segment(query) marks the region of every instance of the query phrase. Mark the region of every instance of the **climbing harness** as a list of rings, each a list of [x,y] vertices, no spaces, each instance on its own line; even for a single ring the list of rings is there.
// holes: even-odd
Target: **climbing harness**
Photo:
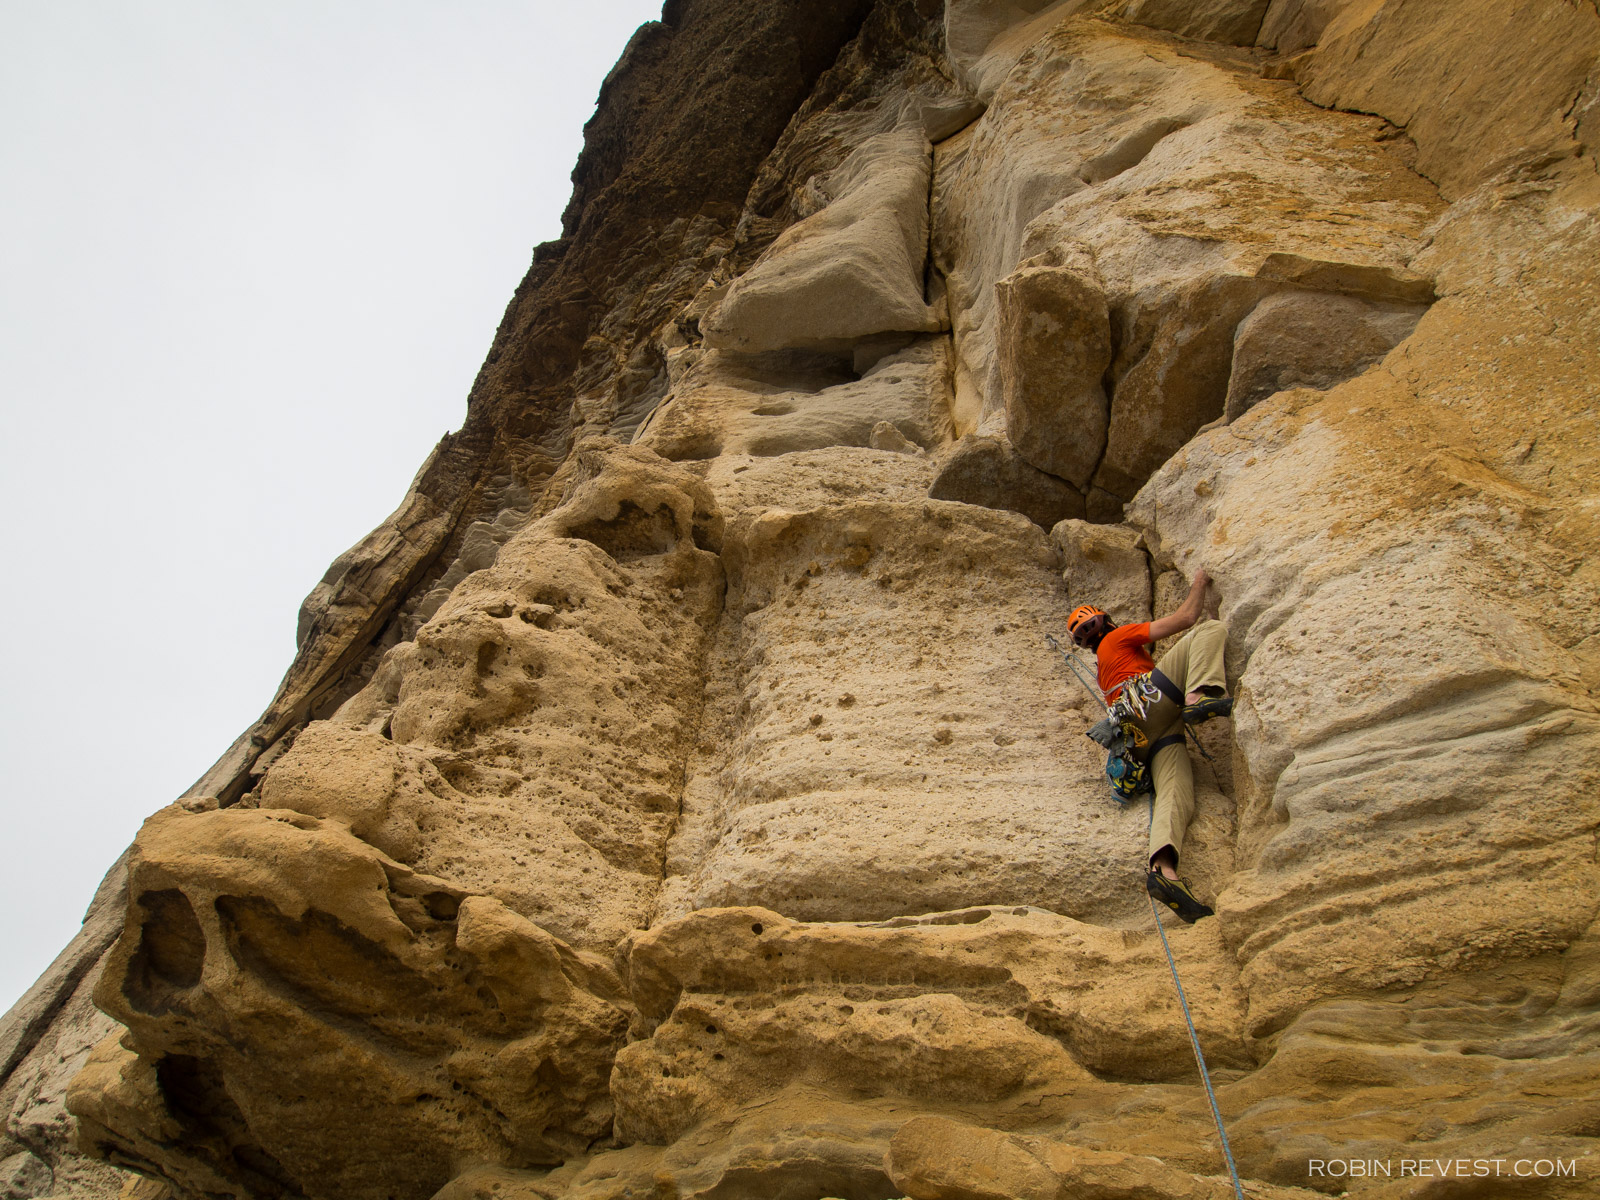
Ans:
[[[1189,1038],[1212,1113],[1237,1200],[1246,1200],[1205,1061],[1196,1030],[1160,915],[1154,896],[1148,896],[1153,918],[1163,946],[1187,1028]],[[1153,826],[1154,795],[1150,801],[1149,825]]]
[[[1095,685],[1085,674],[1080,660],[1062,646],[1052,634],[1045,633],[1046,640],[1067,663],[1074,675],[1107,715],[1085,732],[1087,736],[1108,751],[1106,775],[1115,800],[1122,806],[1147,793],[1153,794],[1153,778],[1149,770],[1156,754],[1170,744],[1179,744],[1188,738],[1206,761],[1215,769],[1216,762],[1199,741],[1187,720],[1182,722],[1183,733],[1167,735],[1148,746],[1146,735],[1134,719],[1144,719],[1150,706],[1165,695],[1183,708],[1183,694],[1158,671],[1152,670],[1127,681],[1117,701],[1109,706]]]
[[[1064,658],[1073,674],[1107,714],[1087,731],[1085,735],[1108,751],[1105,774],[1114,799],[1119,805],[1127,805],[1143,794],[1153,793],[1154,785],[1150,767],[1157,753],[1168,745],[1183,743],[1185,733],[1171,734],[1151,744],[1140,725],[1152,705],[1168,694],[1172,684],[1154,670],[1127,680],[1117,700],[1108,705],[1095,684],[1091,683],[1077,657],[1062,646],[1053,635],[1045,633],[1046,640]]]
[[[1137,753],[1147,747],[1148,739],[1132,719],[1132,710],[1124,709],[1122,697],[1115,705],[1108,705],[1096,686],[1089,682],[1077,657],[1064,649],[1052,634],[1046,633],[1046,640],[1065,660],[1074,675],[1105,712],[1106,716],[1090,728],[1086,735],[1107,750],[1106,775],[1114,799],[1124,806],[1153,787],[1146,758]]]
[[[1129,752],[1128,730],[1137,733],[1141,746],[1145,735],[1125,719],[1135,714],[1142,718],[1148,710],[1148,706],[1166,694],[1171,699],[1176,687],[1156,670],[1129,680],[1116,704],[1108,705],[1098,690],[1083,673],[1080,660],[1064,649],[1053,635],[1045,633],[1046,640],[1067,662],[1074,675],[1107,714],[1088,731],[1089,737],[1108,749],[1107,774],[1119,803],[1126,803],[1144,790],[1150,793],[1147,829],[1153,827],[1155,797],[1145,764]],[[1220,1140],[1237,1200],[1246,1200],[1195,1027],[1155,898],[1148,896],[1152,913],[1167,959],[1194,1054]],[[1125,758],[1135,764],[1145,780],[1136,790],[1125,794],[1112,765]],[[1172,735],[1159,739],[1151,748],[1150,759],[1164,745],[1181,743],[1184,735]],[[1184,720],[1183,729],[1209,763],[1216,765]],[[1182,707],[1184,699],[1180,690],[1174,700]]]

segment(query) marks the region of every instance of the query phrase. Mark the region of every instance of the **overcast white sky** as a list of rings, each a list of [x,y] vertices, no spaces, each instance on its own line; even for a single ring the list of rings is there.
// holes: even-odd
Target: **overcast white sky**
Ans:
[[[10,1006],[72,935],[99,879],[148,814],[188,787],[263,709],[293,654],[296,608],[330,561],[391,511],[438,436],[460,425],[466,392],[535,243],[557,236],[573,163],[600,84],[636,26],[659,15],[661,0],[240,0],[0,0],[0,494],[6,528],[0,606],[5,638],[0,710],[0,1011]]]

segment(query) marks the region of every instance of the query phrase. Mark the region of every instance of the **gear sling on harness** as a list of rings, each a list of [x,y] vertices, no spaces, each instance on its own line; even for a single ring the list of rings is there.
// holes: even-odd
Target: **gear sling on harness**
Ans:
[[[1088,735],[1108,749],[1106,772],[1114,798],[1120,803],[1125,804],[1155,790],[1149,767],[1159,751],[1169,745],[1184,743],[1183,730],[1149,742],[1139,723],[1145,718],[1151,706],[1164,696],[1182,706],[1182,692],[1158,670],[1153,669],[1126,681],[1118,698],[1109,708],[1107,718],[1090,730]],[[1095,732],[1112,723],[1116,724],[1117,732],[1110,740],[1117,745],[1108,744],[1095,736]]]
[[[1052,635],[1046,633],[1046,639],[1068,663],[1074,674],[1108,714],[1085,734],[1108,751],[1105,771],[1114,799],[1124,805],[1154,790],[1149,765],[1162,748],[1185,741],[1185,733],[1181,730],[1150,743],[1139,725],[1151,706],[1164,696],[1182,707],[1184,694],[1156,668],[1129,679],[1115,703],[1108,706],[1096,688],[1092,687],[1078,669],[1077,660],[1062,647]]]

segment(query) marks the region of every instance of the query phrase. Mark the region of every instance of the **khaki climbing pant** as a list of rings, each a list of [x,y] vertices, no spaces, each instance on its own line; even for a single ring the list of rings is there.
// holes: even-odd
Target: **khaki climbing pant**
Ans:
[[[1192,768],[1183,734],[1182,703],[1165,696],[1147,708],[1144,718],[1134,720],[1152,744],[1175,733],[1180,740],[1159,749],[1149,765],[1156,798],[1149,838],[1149,857],[1170,846],[1175,860],[1181,853],[1183,840],[1194,811],[1194,789]],[[1212,620],[1196,624],[1156,663],[1156,670],[1176,687],[1182,697],[1206,687],[1225,688],[1223,661],[1226,628],[1220,621]]]

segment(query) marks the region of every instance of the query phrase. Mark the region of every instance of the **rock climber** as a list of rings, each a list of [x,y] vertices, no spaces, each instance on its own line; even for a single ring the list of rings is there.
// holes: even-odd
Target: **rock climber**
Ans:
[[[1148,893],[1190,924],[1213,913],[1178,876],[1177,869],[1182,842],[1194,811],[1193,773],[1184,739],[1184,726],[1231,714],[1233,702],[1225,693],[1223,659],[1226,627],[1218,620],[1199,621],[1210,576],[1198,568],[1185,601],[1171,614],[1149,622],[1117,626],[1101,608],[1081,604],[1070,613],[1067,629],[1076,644],[1096,652],[1099,686],[1114,715],[1135,726],[1144,739],[1142,756],[1148,764],[1155,795],[1149,841]],[[1155,642],[1189,631],[1155,663],[1148,650]]]

